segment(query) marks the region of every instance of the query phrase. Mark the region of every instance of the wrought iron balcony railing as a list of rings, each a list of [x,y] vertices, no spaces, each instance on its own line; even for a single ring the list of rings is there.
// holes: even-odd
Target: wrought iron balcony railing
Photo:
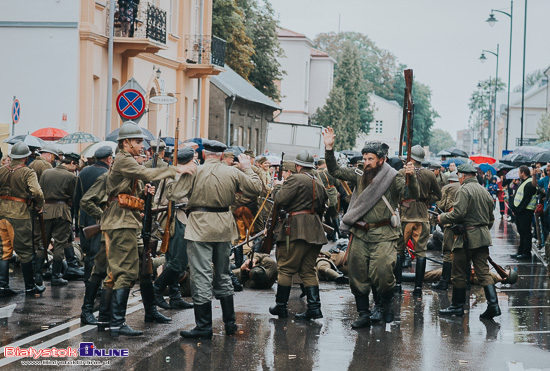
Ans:
[[[211,37],[207,35],[199,36],[201,35],[191,35],[186,37],[186,42],[185,57],[187,63],[202,64],[212,64],[223,67],[225,62],[225,57],[226,41],[216,37]]]
[[[166,43],[166,11],[159,8],[148,2],[147,12],[146,33],[146,37],[164,44]]]
[[[142,2],[138,4],[134,4],[133,10],[134,14],[134,21],[130,26],[127,37],[143,39],[147,38],[166,45],[167,29],[166,30],[167,17],[167,12],[150,2]],[[122,30],[123,27],[119,18],[119,10],[117,10],[115,14],[115,36],[120,37],[124,37]],[[106,33],[108,36],[108,21],[106,27]],[[109,17],[109,9],[107,9],[106,16]]]

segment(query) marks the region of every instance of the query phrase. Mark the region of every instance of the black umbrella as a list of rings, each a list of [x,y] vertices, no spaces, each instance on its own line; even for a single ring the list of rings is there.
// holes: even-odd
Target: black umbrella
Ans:
[[[457,147],[454,147],[450,148],[443,150],[447,152],[451,155],[449,156],[458,157],[462,157],[469,158],[469,155],[463,150]]]
[[[491,165],[492,166],[498,171],[503,170],[510,170],[514,168],[513,166],[504,164],[505,163],[499,162],[497,162]]]
[[[116,142],[120,128],[118,128],[106,136],[105,140],[108,141]],[[140,128],[142,132],[145,136],[146,137],[145,139],[149,141],[152,140],[156,140],[156,137],[151,132],[144,128],[140,127]]]
[[[545,151],[547,152],[542,152],[535,154],[532,158],[533,162],[541,163],[545,163],[550,162],[550,151]]]
[[[362,156],[361,152],[350,150],[344,150],[339,152],[345,155],[350,159],[357,156]]]
[[[45,141],[37,137],[28,134],[26,135],[22,135],[12,136],[8,138],[3,141],[5,143],[11,144],[13,145],[20,141],[22,141],[30,147],[41,148],[46,144]]]

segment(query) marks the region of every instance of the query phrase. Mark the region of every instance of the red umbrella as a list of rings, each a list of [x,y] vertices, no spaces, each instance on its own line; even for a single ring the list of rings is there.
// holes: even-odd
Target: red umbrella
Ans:
[[[36,131],[31,134],[32,135],[47,141],[55,141],[60,139],[69,134],[65,131],[61,129],[50,127],[46,127],[48,128],[43,128]]]
[[[483,155],[479,154],[480,155],[473,155],[469,157],[474,163],[479,164],[486,163],[493,164],[497,161],[496,159],[492,157],[487,155]]]

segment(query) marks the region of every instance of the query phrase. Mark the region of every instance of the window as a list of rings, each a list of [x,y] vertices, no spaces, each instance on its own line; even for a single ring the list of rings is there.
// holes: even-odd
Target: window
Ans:
[[[383,130],[383,121],[379,120],[376,120],[375,123],[375,133],[378,134],[382,134]]]
[[[254,149],[254,153],[258,153],[259,147],[259,137],[260,137],[259,133],[259,129],[257,127],[255,130],[255,136]]]
[[[244,129],[241,125],[239,128],[238,126],[238,144],[236,145],[242,146],[244,142],[244,138],[243,137],[244,133]]]
[[[177,31],[178,23],[177,25],[178,15],[178,4],[179,0],[170,0],[170,11],[168,19],[169,19],[169,32],[174,35],[177,35]]]
[[[247,130],[247,146],[245,147],[250,148],[251,148],[252,141],[252,137],[251,132],[252,129],[249,127]]]

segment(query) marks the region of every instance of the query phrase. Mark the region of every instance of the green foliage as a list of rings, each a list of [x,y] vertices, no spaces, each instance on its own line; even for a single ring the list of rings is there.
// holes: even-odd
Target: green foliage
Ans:
[[[491,111],[494,103],[495,85],[495,79],[490,78],[490,79],[479,82],[477,89],[472,94],[468,106],[470,110],[470,116],[469,121],[470,125],[473,129],[477,129],[487,120],[491,117]],[[504,91],[506,87],[506,85],[499,77],[497,85],[497,92]]]
[[[444,130],[440,129],[433,129],[431,139],[429,143],[430,151],[436,154],[444,149],[449,148],[456,146],[456,141],[452,137],[450,133]]]
[[[529,73],[525,76],[525,91],[529,90],[530,88],[536,84],[539,80],[545,76],[543,72],[547,69],[545,68],[543,69],[538,69],[533,71]],[[518,84],[513,90],[515,92],[521,92],[522,90],[522,84]]]
[[[543,114],[540,118],[537,124],[537,127],[536,132],[539,138],[538,138],[537,142],[540,143],[548,141],[550,141],[550,114]]]
[[[357,133],[354,131],[350,130],[347,124],[346,99],[344,90],[341,87],[334,85],[330,92],[326,103],[323,107],[318,109],[316,113],[312,119],[314,123],[325,127],[330,126],[334,129],[336,135],[335,144],[335,149],[338,150],[353,148]]]

